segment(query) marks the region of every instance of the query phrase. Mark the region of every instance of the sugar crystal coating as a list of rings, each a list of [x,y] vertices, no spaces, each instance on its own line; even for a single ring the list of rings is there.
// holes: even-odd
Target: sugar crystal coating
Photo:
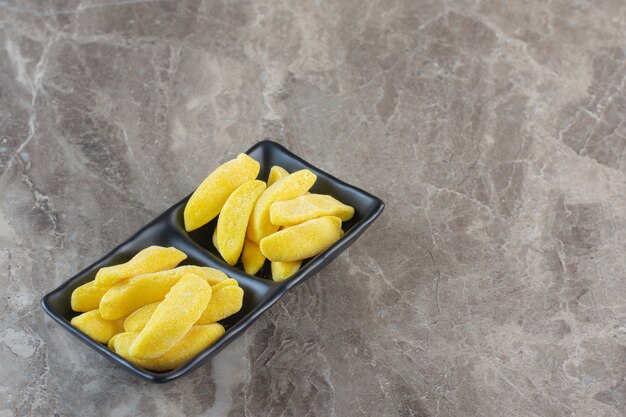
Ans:
[[[247,237],[252,241],[256,243],[260,243],[261,239],[277,231],[279,226],[275,225],[270,222],[270,208],[272,204],[281,201],[289,200],[303,195],[312,187],[316,180],[316,175],[308,170],[304,169],[293,173],[279,180],[267,188],[261,195],[257,201],[251,214],[247,232]]]
[[[97,273],[95,279],[96,285],[104,287],[110,287],[123,280],[138,275],[166,270],[176,266],[188,256],[183,252],[173,247],[150,246],[136,254],[132,259],[125,263],[101,268]]]
[[[271,262],[272,279],[277,282],[283,281],[288,278],[294,274],[300,269],[303,260],[296,260],[298,261],[284,262]]]
[[[204,225],[209,222],[219,214],[224,204],[232,192],[238,187],[247,181],[254,180],[258,175],[260,168],[259,163],[245,154],[241,154],[236,158],[221,165],[205,178],[189,199],[184,210],[184,222],[186,231],[192,231]]]
[[[274,165],[270,170],[269,177],[268,175],[267,185],[268,187],[275,183],[277,181],[289,175],[288,171],[281,167],[277,165]]]
[[[250,275],[254,275],[262,268],[264,263],[266,259],[260,250],[259,245],[246,238],[244,244],[243,252],[241,257],[245,272]]]
[[[95,283],[95,281],[91,281],[73,290],[71,297],[71,307],[73,311],[82,312],[87,312],[98,308],[101,299],[110,287],[106,286],[100,286]]]
[[[100,315],[99,310],[91,310],[73,318],[70,323],[75,327],[96,341],[106,344],[114,335],[123,331],[123,320],[106,320]]]
[[[220,282],[214,285],[212,285],[212,292],[213,294],[223,288],[229,286],[237,286],[239,285],[237,281],[234,279],[230,278],[228,279]]]
[[[337,217],[329,216],[310,220],[300,224],[286,228],[268,236],[263,239],[260,244],[260,248],[262,252],[269,260],[274,261],[284,262],[301,260],[315,256],[329,247],[341,238],[341,220]]]
[[[154,303],[146,305],[140,308],[131,314],[125,319],[123,324],[125,332],[133,332],[138,333],[144,328],[146,324],[152,316],[157,307],[160,303],[160,301]]]
[[[138,275],[115,285],[102,297],[99,307],[101,315],[105,318],[111,320],[127,316],[139,308],[157,301],[163,300],[172,287],[184,276],[188,274],[194,274],[203,279],[210,285],[228,279],[224,273],[214,268],[193,266],[182,266],[170,270],[147,274]]]
[[[216,247],[226,262],[231,265],[236,264],[242,251],[246,235],[246,231],[251,213],[257,200],[266,187],[264,181],[254,180],[244,183],[239,187],[230,195],[225,203],[219,216],[216,228]]]
[[[228,286],[218,290],[213,295],[207,307],[197,322],[197,324],[204,324],[216,322],[238,312],[242,308],[244,291],[239,286]]]
[[[189,274],[180,279],[171,289],[131,345],[129,349],[130,355],[141,359],[154,359],[164,354],[183,338],[193,324],[197,322],[208,304],[211,297],[211,288],[207,282],[196,275]]]
[[[270,209],[270,220],[273,224],[283,226],[290,226],[298,224],[311,219],[326,216],[334,216],[338,217],[343,221],[350,220],[354,214],[354,210],[352,207],[342,203],[331,196],[319,194],[307,194],[290,200],[273,203]]]
[[[175,344],[166,352],[162,355],[158,357],[150,359],[141,359],[130,355],[130,347],[139,335],[133,332],[128,332],[117,335],[115,339],[114,348],[115,352],[132,363],[143,368],[154,371],[168,371],[176,368],[192,359],[202,351],[211,345],[224,334],[225,330],[223,326],[217,323],[205,325],[195,325]]]

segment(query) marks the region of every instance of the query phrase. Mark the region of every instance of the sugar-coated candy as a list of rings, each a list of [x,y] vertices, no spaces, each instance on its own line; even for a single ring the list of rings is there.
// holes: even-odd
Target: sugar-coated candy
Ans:
[[[138,333],[144,328],[146,324],[152,316],[157,307],[160,303],[160,301],[143,306],[131,314],[125,319],[123,324],[125,332],[133,332]]]
[[[202,182],[189,199],[184,210],[184,222],[186,231],[192,231],[208,223],[220,213],[224,204],[232,192],[238,187],[247,181],[254,180],[258,175],[260,168],[259,163],[255,160],[244,154],[240,154],[238,157],[221,165],[208,176]]]
[[[72,325],[93,339],[101,343],[107,344],[111,337],[118,333],[123,332],[123,320],[106,320],[100,315],[99,310],[93,310],[81,314],[71,319],[71,325]]]
[[[267,188],[261,195],[257,201],[251,214],[246,236],[252,241],[258,244],[265,237],[277,231],[279,226],[275,225],[270,222],[270,208],[272,204],[281,201],[289,200],[305,194],[313,185],[316,180],[316,175],[308,170],[304,169],[293,173],[279,180]]]
[[[136,254],[130,261],[122,264],[101,268],[97,273],[95,279],[96,285],[104,287],[110,287],[123,280],[138,275],[166,270],[176,266],[188,256],[185,253],[173,247],[150,246]]]
[[[215,248],[218,249],[218,253],[219,252],[217,236],[217,228],[215,228],[213,233],[212,236],[212,242]]]
[[[99,307],[101,315],[105,318],[111,320],[127,316],[136,310],[148,304],[158,301],[163,300],[174,284],[187,274],[194,274],[203,279],[210,285],[228,279],[224,273],[214,268],[193,266],[182,266],[170,270],[147,274],[138,275],[115,285],[102,297]]]
[[[291,276],[297,272],[302,264],[302,260],[296,260],[298,261],[284,262],[271,262],[272,279],[277,282],[283,281]]]
[[[227,286],[216,291],[212,296],[206,308],[197,322],[197,324],[204,324],[216,322],[238,312],[242,307],[244,291],[239,286]]]
[[[261,252],[271,261],[287,262],[300,260],[315,256],[335,243],[341,236],[341,221],[338,217],[332,216],[326,216],[306,221],[306,222],[281,230],[266,237],[261,241],[260,246]]]
[[[74,289],[71,295],[71,307],[73,311],[82,312],[86,312],[98,309],[100,301],[103,296],[108,290],[111,287],[105,286],[105,287],[97,285],[94,280]]]
[[[108,342],[107,347],[112,350],[114,351],[114,347],[115,339],[123,333],[117,333],[111,337]]]
[[[114,349],[118,354],[130,362],[143,368],[154,371],[168,371],[176,368],[192,359],[192,358],[211,345],[224,334],[225,331],[222,325],[216,323],[205,325],[195,325],[169,350],[161,356],[150,359],[141,359],[130,355],[130,348],[138,336],[137,333],[129,332],[120,334],[115,338]]]
[[[231,265],[235,265],[239,258],[243,247],[250,215],[257,200],[266,187],[264,181],[253,180],[245,183],[238,187],[227,199],[218,218],[216,229],[217,241],[216,247],[226,262]]]
[[[245,272],[250,275],[254,275],[262,268],[264,263],[266,259],[264,255],[262,254],[258,245],[250,240],[246,238],[245,240],[241,258],[244,268]]]
[[[131,345],[129,349],[130,355],[141,359],[154,359],[164,354],[183,338],[193,324],[197,322],[209,303],[212,291],[210,285],[204,280],[196,275],[188,274],[181,278],[171,289]]]
[[[274,203],[270,208],[270,220],[273,224],[283,226],[289,226],[298,224],[311,219],[326,216],[334,216],[339,217],[342,221],[346,221],[352,218],[354,214],[354,208],[342,203],[329,195],[315,194],[307,194],[290,200]]]
[[[289,175],[288,171],[283,168],[279,166],[275,165],[270,170],[269,177],[268,175],[267,185],[268,187],[275,183],[277,181]]]
[[[229,286],[238,286],[238,282],[234,279],[230,278],[228,279],[220,282],[214,285],[212,285],[212,294],[213,294],[218,291],[222,288]]]

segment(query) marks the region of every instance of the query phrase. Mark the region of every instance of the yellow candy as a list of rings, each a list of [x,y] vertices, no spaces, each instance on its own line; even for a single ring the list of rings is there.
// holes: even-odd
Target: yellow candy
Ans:
[[[283,168],[279,166],[276,165],[271,168],[268,178],[267,183],[268,188],[270,186],[277,181],[289,175],[288,171],[287,171]]]
[[[289,226],[301,223],[311,219],[326,216],[334,216],[339,217],[342,221],[346,221],[352,218],[354,214],[354,208],[344,204],[329,195],[313,194],[307,194],[288,201],[277,202],[272,205],[270,209],[270,220],[273,224],[283,226]]]
[[[307,169],[298,171],[279,180],[265,190],[258,199],[250,217],[247,233],[247,237],[252,241],[258,244],[263,238],[277,231],[279,226],[270,223],[270,208],[272,204],[281,201],[289,200],[305,194],[312,186],[316,179],[316,175]]]
[[[226,262],[231,265],[236,265],[243,247],[247,227],[251,212],[257,200],[266,187],[263,181],[255,180],[244,183],[235,190],[226,201],[219,216],[216,229],[217,239],[217,243],[216,247]]]
[[[130,347],[138,335],[135,333],[123,333],[117,336],[115,340],[115,352],[130,362],[143,368],[154,371],[168,371],[177,368],[192,359],[198,354],[211,345],[224,334],[225,330],[220,324],[214,324],[193,326],[185,336],[168,351],[161,356],[153,359],[141,359],[134,357],[129,354]]]
[[[159,305],[143,329],[138,335],[129,348],[130,355],[141,359],[154,359],[164,354],[183,338],[192,326],[200,317],[207,306],[211,297],[211,288],[206,281],[195,275],[189,274],[180,279],[171,289],[164,299]]]
[[[100,301],[103,296],[108,290],[111,287],[103,287],[96,285],[95,281],[91,281],[73,290],[71,297],[71,309],[78,312],[87,312],[93,310],[98,309]]]
[[[212,286],[212,294],[214,294],[221,289],[228,286],[238,286],[238,282],[234,279],[230,278],[228,279],[220,282]]]
[[[217,226],[214,230],[212,237],[212,242],[215,248],[219,250],[218,246],[217,233]]]
[[[229,278],[223,272],[209,267],[187,266],[182,266],[174,269],[148,274],[144,274],[133,277],[114,286],[102,297],[99,308],[102,316],[106,319],[111,320],[127,316],[134,311],[148,304],[158,301],[163,300],[174,284],[187,274],[194,274],[205,280],[209,285],[217,283]]]
[[[221,271],[214,268],[206,267],[201,267],[202,273],[197,275],[206,280],[209,285],[214,285],[222,281],[230,279],[225,273]]]
[[[266,258],[261,252],[259,246],[255,243],[246,238],[245,241],[243,251],[241,257],[245,272],[250,275],[254,275],[262,268]]]
[[[327,216],[307,221],[303,223],[284,229],[264,238],[260,244],[261,251],[269,260],[274,261],[284,262],[301,260],[315,256],[329,247],[341,237],[341,221],[338,217],[330,216]]]
[[[278,282],[282,281],[291,276],[298,271],[303,261],[299,260],[298,261],[286,262],[271,262],[272,277],[274,281]]]
[[[234,190],[245,182],[255,179],[259,173],[260,167],[259,163],[245,154],[240,154],[237,158],[227,162],[220,166],[207,177],[194,192],[186,204],[184,211],[184,218],[185,228],[188,232],[194,230],[206,224],[218,215],[227,199]]]
[[[116,334],[112,336],[109,340],[108,345],[107,343],[108,348],[114,351],[115,351],[114,347],[115,339],[124,333],[116,333]]]
[[[160,303],[160,301],[154,303],[146,305],[140,308],[128,316],[124,321],[123,325],[126,332],[132,332],[139,333],[145,326],[145,325],[149,320]]]
[[[216,322],[238,312],[242,307],[244,291],[239,286],[227,286],[215,292],[212,297],[208,305],[196,324],[204,324]]]
[[[158,246],[151,246],[139,252],[129,261],[123,264],[101,268],[96,275],[95,279],[96,285],[104,287],[110,287],[123,280],[137,275],[161,271],[173,268],[188,256],[174,247],[167,248]]]
[[[87,312],[71,319],[71,324],[96,341],[106,344],[114,335],[123,331],[123,320],[116,320],[110,321],[102,318],[98,310],[92,310],[94,311]]]

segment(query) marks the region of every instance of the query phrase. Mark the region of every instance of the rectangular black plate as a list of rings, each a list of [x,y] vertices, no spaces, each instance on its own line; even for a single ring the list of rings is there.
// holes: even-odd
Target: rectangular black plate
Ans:
[[[151,382],[163,383],[175,380],[198,367],[206,360],[215,355],[239,335],[289,290],[309,278],[329,263],[356,240],[381,213],[384,207],[382,200],[358,188],[345,183],[306,162],[277,143],[266,140],[253,145],[246,153],[261,163],[260,179],[266,180],[272,165],[279,165],[291,172],[306,168],[317,174],[317,180],[311,191],[330,195],[355,208],[354,218],[343,224],[345,235],[330,248],[313,258],[306,260],[295,275],[280,283],[272,282],[268,263],[256,276],[246,274],[240,264],[231,266],[222,260],[211,243],[211,239],[216,220],[190,233],[184,230],[182,215],[188,196],[167,210],[125,242],[42,298],[41,303],[44,310],[67,331],[104,356],[130,372]],[[70,320],[79,313],[71,311],[70,302],[72,290],[92,280],[99,268],[125,262],[138,252],[151,245],[174,246],[189,255],[183,264],[213,267],[236,279],[244,290],[244,299],[241,311],[221,322],[226,329],[224,336],[187,363],[174,370],[162,373],[150,371],[137,367],[70,325]]]

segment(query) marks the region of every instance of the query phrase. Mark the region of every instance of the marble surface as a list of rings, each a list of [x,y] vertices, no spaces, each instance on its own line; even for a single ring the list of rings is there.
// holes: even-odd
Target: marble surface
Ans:
[[[384,0],[376,1],[160,1],[156,0],[12,1],[0,1],[0,416],[442,416],[622,416],[626,415],[626,6],[623,0],[591,1]],[[383,215],[352,247],[318,275],[285,297],[214,360],[184,379],[162,386],[136,380],[75,340],[42,313],[40,297],[92,262],[193,189],[210,169],[264,138],[272,138],[316,165],[381,197],[388,204]]]

